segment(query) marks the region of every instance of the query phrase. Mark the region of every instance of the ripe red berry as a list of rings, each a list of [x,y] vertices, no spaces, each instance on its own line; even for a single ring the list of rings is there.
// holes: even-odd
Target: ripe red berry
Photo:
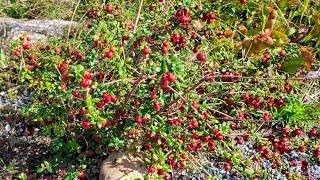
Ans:
[[[110,14],[112,14],[113,9],[112,8],[109,4],[107,7],[106,5],[105,11]]]
[[[153,105],[153,109],[157,111],[159,111],[161,109],[161,105],[159,101],[155,102]]]
[[[169,49],[168,48],[167,46],[162,46],[161,51],[162,54],[164,55],[168,54]]]
[[[105,55],[108,59],[111,59],[113,57],[113,53],[110,49],[110,51],[107,51]]]
[[[135,122],[139,125],[143,124],[143,122],[144,122],[142,118],[138,116],[135,116],[134,118]]]
[[[160,84],[163,88],[164,87],[168,86],[170,82],[169,82],[167,78],[163,77],[160,79]]]
[[[298,151],[302,153],[306,152],[306,147],[304,146],[299,146],[298,149]]]
[[[27,50],[31,48],[31,44],[28,42],[24,42],[22,45],[23,49],[26,49]]]
[[[91,125],[89,121],[87,120],[83,120],[81,123],[81,124],[84,129],[88,129],[91,128]]]
[[[79,177],[78,175],[79,179],[85,179],[86,175],[85,170],[84,172],[83,170],[79,172]]]
[[[73,91],[72,94],[75,98],[81,98],[82,95],[81,94],[79,91]]]
[[[283,128],[282,131],[283,136],[288,136],[290,134],[290,130],[287,128]]]
[[[216,134],[216,139],[219,141],[223,141],[224,138],[223,135],[219,134],[217,136]]]
[[[81,83],[81,86],[84,88],[90,88],[92,84],[92,81],[87,79],[83,79]]]
[[[172,73],[168,72],[167,74],[166,72],[166,76],[167,80],[171,83],[174,83],[176,80],[175,74],[174,76]]]
[[[203,53],[198,53],[197,56],[196,56],[199,61],[203,62],[207,60],[206,54],[205,56]]]
[[[230,163],[224,163],[224,167],[223,165],[224,170],[228,172],[231,171],[232,167]]]
[[[246,4],[247,2],[247,0],[240,0],[238,1],[242,4]]]
[[[152,174],[156,172],[156,169],[154,165],[150,165],[148,168],[148,173]]]
[[[263,122],[269,122],[271,120],[271,116],[269,112],[264,112],[262,118]]]
[[[148,48],[144,48],[142,51],[142,53],[146,56],[150,53],[150,49]]]
[[[320,148],[316,148],[318,149],[315,149],[313,155],[315,156],[313,157],[319,158],[320,156]]]
[[[199,125],[197,121],[192,121],[189,125],[190,128],[198,128]]]
[[[190,22],[190,17],[188,16],[183,15],[179,17],[179,22],[183,24],[186,23]]]
[[[311,130],[310,131],[308,134],[310,137],[316,137],[318,133],[316,128],[315,128]]]
[[[83,78],[87,80],[91,80],[92,79],[92,75],[89,73],[91,72],[85,71],[83,77]]]
[[[294,132],[295,135],[298,136],[299,136],[303,133],[301,129],[296,129]]]

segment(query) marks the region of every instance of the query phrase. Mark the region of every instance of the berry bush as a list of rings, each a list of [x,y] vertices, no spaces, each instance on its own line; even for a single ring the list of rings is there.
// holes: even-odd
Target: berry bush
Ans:
[[[12,57],[21,63],[20,80],[27,83],[32,91],[32,102],[21,112],[36,127],[40,128],[40,133],[53,139],[50,150],[53,156],[47,160],[52,164],[52,169],[40,168],[39,174],[54,174],[76,156],[78,166],[76,171],[81,171],[79,178],[91,178],[90,174],[84,174],[92,158],[103,157],[119,151],[139,152],[145,157],[149,178],[169,178],[171,173],[180,169],[194,170],[196,166],[206,173],[206,168],[200,157],[205,155],[226,171],[250,178],[268,178],[261,164],[263,159],[272,163],[272,168],[280,171],[288,178],[307,178],[308,167],[312,164],[320,164],[319,120],[320,116],[319,97],[309,96],[313,92],[319,89],[319,77],[306,76],[311,71],[317,71],[319,67],[319,25],[320,14],[312,8],[300,8],[300,1],[243,0],[223,1],[172,1],[160,0],[156,2],[142,0],[135,2],[118,1],[90,6],[80,26],[67,31],[63,40],[51,40],[45,43],[32,43],[28,37],[24,36],[12,43]],[[308,161],[301,162],[301,171],[296,171],[289,165],[284,162],[282,157],[293,151],[298,151],[308,154]],[[241,147],[247,143],[251,143],[258,153],[248,156],[243,153]],[[319,7],[319,1],[306,1],[304,7]]]

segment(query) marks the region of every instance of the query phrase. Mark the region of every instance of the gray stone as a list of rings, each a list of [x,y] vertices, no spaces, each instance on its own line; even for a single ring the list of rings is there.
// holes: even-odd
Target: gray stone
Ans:
[[[100,170],[100,174],[99,179],[102,180],[117,180],[140,179],[144,179],[144,175],[146,174],[146,166],[144,162],[137,154],[127,153],[123,153],[119,152],[121,153],[114,153],[108,156],[108,157],[102,164]]]
[[[65,29],[65,28],[74,27],[78,24],[77,23],[73,21],[57,20],[24,20],[9,18],[0,18],[0,44],[3,48],[7,47],[10,41],[18,39],[20,36],[25,34],[31,37],[32,41],[45,40],[49,38],[50,37],[60,37],[64,35]]]

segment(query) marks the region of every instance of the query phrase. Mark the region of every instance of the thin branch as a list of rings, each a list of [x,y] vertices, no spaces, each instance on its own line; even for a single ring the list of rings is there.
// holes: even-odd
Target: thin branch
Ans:
[[[140,3],[138,12],[135,23],[133,32],[135,35],[136,31],[138,24],[141,12],[141,11],[143,4],[143,0],[140,0]]]

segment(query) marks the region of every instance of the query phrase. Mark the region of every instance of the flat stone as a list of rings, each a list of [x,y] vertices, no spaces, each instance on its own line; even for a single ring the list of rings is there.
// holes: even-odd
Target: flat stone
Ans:
[[[117,180],[140,179],[144,179],[144,175],[146,174],[146,169],[144,161],[135,154],[129,153],[123,153],[119,152],[121,153],[114,153],[108,156],[108,158],[101,164],[99,179],[102,180]]]
[[[32,41],[45,40],[49,38],[50,37],[60,37],[64,35],[65,29],[65,28],[74,27],[78,24],[77,23],[73,21],[57,20],[24,20],[9,18],[0,18],[0,46],[3,48],[7,47],[10,42],[10,41],[18,39],[20,36],[25,34],[31,37]]]

